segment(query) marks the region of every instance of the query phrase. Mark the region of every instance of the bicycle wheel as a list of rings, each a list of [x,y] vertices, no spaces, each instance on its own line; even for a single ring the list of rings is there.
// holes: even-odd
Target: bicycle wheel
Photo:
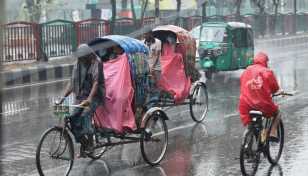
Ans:
[[[275,134],[280,138],[280,142],[272,142],[267,140],[266,142],[267,148],[267,155],[268,161],[272,164],[277,164],[281,156],[283,148],[284,140],[284,128],[282,120],[281,120],[275,131]],[[269,131],[270,133],[272,126],[272,122],[270,125]]]
[[[193,93],[190,98],[190,113],[192,118],[195,122],[199,122],[203,121],[207,113],[208,109],[208,95],[206,87],[202,84],[198,84],[194,89]]]
[[[40,175],[68,175],[73,165],[74,159],[74,150],[72,140],[70,136],[67,131],[63,134],[62,129],[57,128],[56,126],[45,131],[40,140],[37,147],[36,154],[36,163],[38,171]]]
[[[145,126],[144,130],[142,130],[140,143],[141,151],[143,157],[146,162],[150,165],[156,165],[160,163],[164,156],[167,148],[168,140],[168,133],[166,124],[164,119],[158,114],[154,114],[149,117],[145,125]]]
[[[258,168],[260,156],[260,153],[257,153],[258,145],[258,140],[260,135],[260,131],[256,131],[255,129],[250,129],[246,135],[245,136],[244,144],[241,145],[240,156],[240,164],[242,175],[247,176],[254,176]],[[250,160],[250,162],[247,161]]]

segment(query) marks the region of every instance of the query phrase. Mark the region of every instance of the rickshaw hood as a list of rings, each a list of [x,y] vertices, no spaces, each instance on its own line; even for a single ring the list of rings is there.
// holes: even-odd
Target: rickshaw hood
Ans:
[[[254,65],[258,64],[263,66],[266,67],[266,64],[268,61],[269,60],[267,54],[263,52],[259,52],[254,59]]]

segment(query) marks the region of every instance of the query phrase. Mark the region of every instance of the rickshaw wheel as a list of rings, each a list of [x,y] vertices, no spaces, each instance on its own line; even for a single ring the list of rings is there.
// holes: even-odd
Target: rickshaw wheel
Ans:
[[[168,140],[168,132],[167,127],[165,121],[160,114],[152,114],[148,119],[145,125],[145,128],[142,130],[140,142],[141,152],[144,159],[148,164],[153,166],[159,164],[163,158],[165,154],[167,148]]]
[[[208,109],[208,95],[206,87],[202,84],[198,84],[194,89],[193,93],[190,98],[190,113],[192,118],[195,122],[199,122],[203,121],[206,116]]]

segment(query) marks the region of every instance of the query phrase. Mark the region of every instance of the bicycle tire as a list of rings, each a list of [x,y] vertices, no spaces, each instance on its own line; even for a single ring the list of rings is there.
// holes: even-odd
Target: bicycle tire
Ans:
[[[60,159],[59,157],[59,161],[63,161],[67,160],[68,166],[65,171],[63,175],[68,175],[72,168],[74,160],[74,149],[72,140],[70,136],[66,130],[66,134],[62,137],[60,136],[63,136],[63,130],[56,127],[52,127],[45,131],[41,137],[37,146],[36,155],[36,163],[37,169],[39,173],[41,176],[46,175],[44,174],[50,175],[49,172],[53,172],[54,171],[59,173],[55,174],[56,175],[62,175],[62,174],[58,172],[61,172],[61,165],[58,165],[54,168],[50,168],[52,164],[48,163],[49,168],[45,168],[48,166],[42,166],[42,162],[46,160],[41,158],[42,154],[46,154],[47,151],[48,158],[53,162],[51,163],[57,163],[53,161],[58,158],[53,158],[50,154],[50,153],[54,154],[58,152],[61,156],[62,155],[68,150],[68,156],[60,157],[63,159]],[[47,135],[51,136],[51,140],[53,137],[53,143],[55,143],[55,140],[59,137],[59,142],[62,140],[66,140],[64,146],[62,151],[61,148],[60,143],[58,146],[60,146],[56,151],[52,151],[53,147],[53,145],[45,148],[42,148],[45,141],[47,141]],[[52,136],[50,135],[54,135],[54,137]],[[54,145],[56,149],[56,145]]]
[[[143,157],[147,164],[154,166],[155,165],[159,164],[162,160],[166,152],[168,143],[168,132],[166,124],[164,119],[158,114],[153,114],[148,118],[146,122],[145,127],[142,131],[141,136],[140,142],[141,152]],[[150,147],[154,146],[154,150],[156,147],[157,149],[158,137],[155,138],[155,136],[161,136],[162,138],[163,145],[161,149],[161,151],[157,151],[160,153],[156,153],[152,151],[151,150],[150,152],[146,149],[148,145]],[[154,125],[150,123],[156,120],[154,129],[152,129],[150,134],[147,130],[151,128],[149,125]],[[160,131],[157,131],[160,129],[158,128],[164,128]],[[151,156],[155,158],[153,160]],[[149,141],[149,137],[151,138]],[[157,123],[160,122],[160,124]],[[150,136],[148,135],[151,134]]]
[[[253,176],[256,174],[259,164],[259,158],[255,157],[257,156],[248,152],[250,151],[247,151],[247,147],[246,144],[247,140],[250,140],[250,135],[253,138],[251,150],[250,152],[254,150],[258,149],[260,139],[261,131],[259,131],[253,128],[251,128],[246,134],[241,145],[240,154],[240,165],[241,171],[243,176]],[[246,164],[245,163],[247,160],[251,155],[255,160],[254,163],[250,163]],[[247,170],[250,168],[252,168],[251,172]],[[250,165],[248,164],[252,164],[252,167],[245,165]],[[258,137],[256,137],[256,135],[257,133]],[[257,143],[254,142],[258,141],[257,142]],[[248,156],[249,154],[250,156]]]
[[[281,156],[283,148],[284,142],[284,128],[282,120],[281,119],[275,131],[276,135],[280,138],[280,140],[279,144],[275,143],[276,142],[271,142],[267,140],[266,143],[267,147],[266,149],[268,161],[273,165],[277,164]],[[279,147],[277,151],[278,151],[277,156],[273,156],[270,154],[274,154],[273,150],[271,153],[271,148],[274,148],[274,146],[278,146]],[[272,126],[272,122],[271,121],[270,127],[268,133],[269,134],[271,130]]]
[[[200,122],[204,120],[206,116],[208,109],[208,97],[207,88],[202,84],[198,84],[194,89],[193,93],[190,98],[190,112],[192,119],[196,122]],[[203,99],[207,102],[197,102],[197,98],[199,99],[199,101],[201,100],[200,95],[201,97],[203,93],[204,95]],[[201,113],[199,114],[198,112],[194,112],[195,109],[194,106],[198,106]],[[197,93],[195,92],[200,90],[204,90],[203,91],[202,93],[201,91]],[[197,97],[195,97],[195,95],[199,96],[199,98]],[[200,103],[205,103],[204,105]],[[201,114],[203,115],[200,115]]]

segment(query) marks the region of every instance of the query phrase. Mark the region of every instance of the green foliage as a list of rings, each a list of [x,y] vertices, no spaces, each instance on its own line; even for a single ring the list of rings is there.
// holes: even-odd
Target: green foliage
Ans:
[[[57,2],[52,0],[48,0],[46,3],[41,1],[37,4],[35,5],[29,6],[29,1],[27,8],[25,8],[27,1],[25,0],[25,2],[22,6],[19,14],[15,16],[16,19],[20,21],[26,19],[30,19],[30,21],[34,22],[39,23],[40,18],[37,18],[37,16],[45,16],[47,21],[49,21],[57,8],[62,7],[68,4],[67,2],[62,2],[62,0],[58,0]]]

